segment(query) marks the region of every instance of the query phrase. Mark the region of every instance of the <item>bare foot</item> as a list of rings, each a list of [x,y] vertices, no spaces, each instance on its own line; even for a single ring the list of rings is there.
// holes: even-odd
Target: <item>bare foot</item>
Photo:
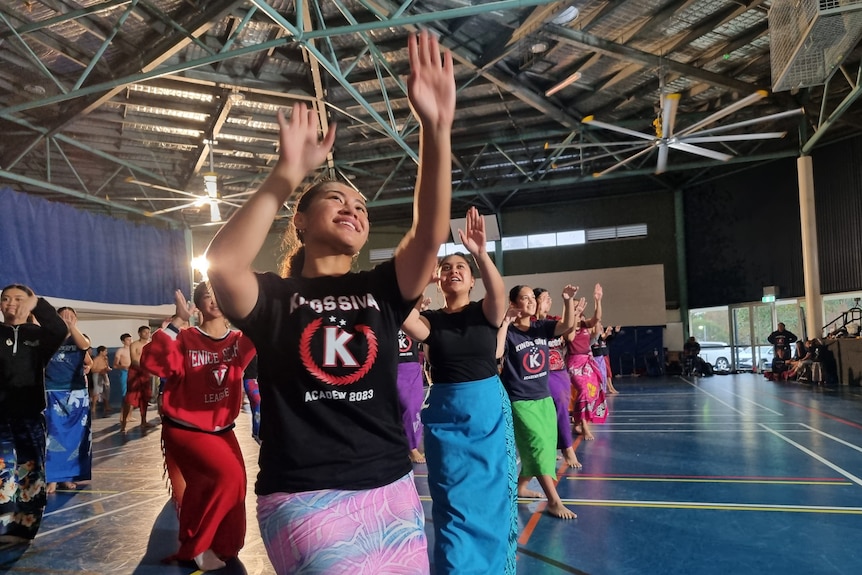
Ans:
[[[563,451],[563,456],[569,468],[581,469],[582,465],[579,461],[572,446]]]
[[[546,507],[545,512],[557,518],[568,520],[577,518],[576,514],[564,506],[561,501],[553,503],[549,502]]]
[[[518,490],[518,496],[522,498],[532,498],[541,499],[545,497],[544,493],[524,488]]]
[[[617,390],[611,386],[609,386],[608,390],[610,394],[617,394],[619,393],[618,390]]]
[[[421,464],[427,463],[424,455],[416,449],[412,449],[409,453],[409,457],[411,462]]]
[[[576,434],[582,435],[583,433],[583,428],[581,424],[579,423],[574,426],[574,430]]]
[[[55,482],[51,482],[47,484],[46,492],[49,494],[55,493],[57,488],[57,483]]]
[[[207,550],[198,555],[194,559],[196,564],[201,571],[206,571],[217,570],[225,567],[226,563],[220,559],[218,557],[211,549],[207,549]]]
[[[589,441],[591,441],[595,439],[594,435],[588,430],[586,430],[584,434],[584,440]]]
[[[59,482],[59,487],[66,490],[74,490],[77,488],[77,484],[73,482]]]
[[[146,422],[141,423],[140,427],[145,430],[148,429],[156,427],[156,425],[145,421]]]

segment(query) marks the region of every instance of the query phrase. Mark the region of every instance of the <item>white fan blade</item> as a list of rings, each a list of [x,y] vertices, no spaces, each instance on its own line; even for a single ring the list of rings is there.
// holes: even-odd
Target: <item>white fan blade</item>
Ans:
[[[693,145],[678,141],[668,142],[668,146],[674,149],[687,152],[693,154],[702,156],[721,161],[726,161],[732,158],[733,156],[706,148]]]
[[[137,185],[159,190],[178,194],[193,197],[197,197],[195,194],[188,192],[168,187],[137,180],[130,177],[125,180],[128,183],[136,184]]]
[[[582,121],[582,123],[620,133],[646,140],[654,140],[655,136],[651,134],[648,134],[632,130],[607,123],[595,120],[593,116],[587,116]]]
[[[553,144],[547,143],[544,145],[544,149],[577,149],[600,148],[618,146],[629,146],[637,144],[640,146],[644,143],[639,140],[629,140],[627,141],[601,142],[585,143]],[[254,192],[245,192],[242,194],[249,194]],[[231,196],[225,196],[228,197],[235,197],[236,195]]]
[[[598,173],[593,174],[594,177],[600,177],[607,174],[612,172],[619,168],[624,166],[638,158],[650,152],[654,149],[655,145],[650,145],[640,152],[637,153]]]
[[[188,208],[195,206],[198,202],[192,202],[184,203],[180,205],[169,208],[159,210],[152,212],[147,212],[147,215],[151,216],[158,215]]]
[[[685,143],[706,143],[719,142],[742,141],[754,140],[777,139],[783,138],[788,133],[786,132],[770,132],[747,134],[724,135],[708,136],[691,136],[681,137],[680,140]]]
[[[658,159],[655,174],[661,174],[665,172],[667,167],[668,153],[668,145],[665,141],[659,144]]]
[[[709,134],[733,130],[739,128],[763,122],[766,122],[792,116],[804,114],[805,112],[804,108],[796,109],[777,113],[721,126],[706,130],[702,130],[697,133],[701,135]]]
[[[681,95],[678,93],[664,95],[664,100],[662,114],[662,138],[672,138],[678,106]]]
[[[639,143],[639,145],[621,150],[612,151],[582,158],[573,161],[560,164],[552,164],[552,168],[555,169],[564,168],[582,164],[586,162],[592,161],[609,157],[619,156],[619,155],[641,150],[645,145],[651,147],[652,144]]]
[[[210,201],[210,218],[211,222],[221,222],[221,216],[217,201]]]
[[[758,91],[740,100],[721,109],[704,119],[681,131],[678,136],[689,134],[709,125],[734,112],[760,100],[768,95],[767,90],[758,90]]]

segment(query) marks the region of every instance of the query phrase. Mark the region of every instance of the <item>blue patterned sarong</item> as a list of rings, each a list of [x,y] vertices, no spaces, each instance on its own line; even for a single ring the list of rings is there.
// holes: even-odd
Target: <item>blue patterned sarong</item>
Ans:
[[[433,557],[437,575],[457,574],[461,575],[476,574],[514,575],[517,544],[517,467],[510,400],[499,378],[495,376],[484,380],[462,383],[432,384],[427,407],[422,413],[425,436],[424,441],[435,539]]]
[[[71,482],[91,479],[92,453],[92,445],[89,396],[86,388],[67,391],[47,391],[47,404],[46,415],[48,435],[46,460],[47,482]]]

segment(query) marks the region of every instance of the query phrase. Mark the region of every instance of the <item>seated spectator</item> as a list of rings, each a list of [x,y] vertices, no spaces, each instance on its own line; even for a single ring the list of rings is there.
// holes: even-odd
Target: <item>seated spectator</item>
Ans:
[[[684,365],[684,371],[685,375],[690,375],[695,371],[699,371],[699,360],[698,356],[700,352],[700,345],[696,340],[695,336],[691,336],[688,341],[686,341],[683,347]]]
[[[812,362],[812,355],[806,341],[798,341],[796,344],[796,350],[795,359],[790,362],[790,368],[788,371],[786,379],[795,379],[802,382],[807,382],[810,378],[810,366]]]
[[[784,348],[779,348],[773,359],[771,368],[773,380],[786,380],[791,367],[789,358],[785,358],[785,352]]]

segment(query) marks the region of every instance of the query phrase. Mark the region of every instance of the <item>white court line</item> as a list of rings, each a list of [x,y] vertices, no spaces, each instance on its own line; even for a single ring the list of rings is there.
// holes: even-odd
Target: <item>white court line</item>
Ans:
[[[783,416],[783,413],[774,410],[768,407],[747,398],[732,391],[729,390],[725,393],[728,393],[744,401],[752,404],[760,408],[773,413],[780,416]]]
[[[804,427],[810,430],[823,436],[833,440],[859,452],[862,452],[862,448],[858,445],[851,443],[832,435],[822,431],[814,428],[804,423],[799,423]]]
[[[108,500],[118,497],[125,496],[135,492],[150,491],[156,487],[163,488],[163,482],[158,482],[155,487],[145,487],[124,491],[101,497],[70,506],[65,506],[56,510],[44,513],[42,517],[46,517],[59,514],[82,507],[86,507]],[[165,494],[169,497],[169,493],[165,490]]]
[[[91,517],[67,524],[47,531],[41,530],[37,533],[36,538],[39,538],[93,521],[101,519],[107,516],[111,515],[160,500],[163,502],[165,501],[165,496],[159,496],[132,504]]]
[[[681,380],[686,382],[701,393],[706,395],[714,399],[725,406],[741,415],[746,415],[746,414],[723,400],[715,395],[708,392],[699,387],[696,383],[691,382],[683,377],[680,377]]]
[[[777,431],[773,430],[765,425],[759,424],[765,429],[777,437],[790,444],[820,462],[849,479],[858,485],[862,486],[862,479],[845,470],[839,466],[829,461],[811,450],[783,435]]]

